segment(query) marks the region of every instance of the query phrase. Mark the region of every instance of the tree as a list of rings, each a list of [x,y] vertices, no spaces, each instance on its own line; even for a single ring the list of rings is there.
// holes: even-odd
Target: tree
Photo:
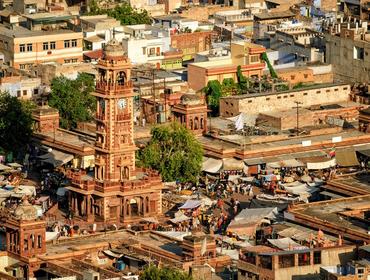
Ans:
[[[276,72],[270,62],[266,52],[265,52],[261,55],[261,59],[265,61],[268,67],[270,74],[272,78],[278,78],[278,76]]]
[[[238,64],[237,71],[237,78],[238,86],[239,88],[241,93],[247,92],[250,86],[249,83],[249,79],[242,74],[241,66],[239,65]]]
[[[17,98],[10,95],[9,93],[0,93],[0,147],[6,152],[18,152],[22,150],[26,145],[29,141],[32,134],[32,126],[33,122],[32,117],[32,110],[34,107],[33,103],[26,101],[22,101]]]
[[[193,278],[189,275],[182,271],[176,269],[168,268],[158,268],[155,266],[151,265],[147,267],[146,267],[142,274],[140,278],[142,280],[192,280]]]
[[[88,121],[91,120],[96,109],[95,97],[90,94],[94,91],[94,79],[90,74],[81,73],[74,81],[63,76],[57,77],[52,80],[51,87],[51,93],[49,97],[49,105],[59,110],[61,127],[68,129],[75,128],[78,122]]]
[[[174,123],[154,127],[151,132],[152,137],[148,145],[138,153],[139,165],[155,169],[159,171],[165,181],[174,181],[178,180],[182,182],[196,182],[201,171],[201,167],[203,155],[202,146],[191,132],[183,126],[177,122],[172,122]]]
[[[148,24],[152,24],[152,21],[149,14],[146,10],[142,9],[140,10],[132,8],[128,3],[123,3],[119,5],[112,9],[101,9],[98,4],[96,0],[93,0],[90,4],[89,8],[90,10],[89,15],[98,15],[105,14],[118,20],[119,20],[122,25]]]

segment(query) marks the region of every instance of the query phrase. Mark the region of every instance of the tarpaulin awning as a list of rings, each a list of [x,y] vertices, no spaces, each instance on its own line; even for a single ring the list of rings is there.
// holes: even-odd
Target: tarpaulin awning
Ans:
[[[307,169],[312,170],[317,170],[326,169],[332,167],[334,167],[336,164],[336,160],[335,158],[324,161],[310,162],[305,163],[307,164]]]
[[[11,167],[1,164],[0,165],[0,171],[3,171],[13,169]]]
[[[351,149],[339,149],[341,150],[336,150],[335,155],[336,162],[339,166],[346,167],[354,166],[358,166],[359,164],[356,154],[355,150]]]
[[[68,190],[64,187],[59,187],[61,188],[58,188],[56,193],[58,197],[59,196],[65,196],[65,194]]]
[[[356,151],[362,155],[367,156],[365,157],[370,157],[370,149],[365,149],[367,150],[362,150]]]
[[[295,159],[285,159],[287,160],[283,160],[276,162],[267,163],[267,166],[271,168],[280,168],[285,167],[289,168],[302,167],[306,165],[302,162]]]
[[[187,215],[182,215],[177,217],[176,217],[172,219],[170,219],[170,223],[171,222],[175,224],[190,220],[192,218],[185,216]]]
[[[200,206],[201,206],[201,201],[197,200],[188,200],[180,207],[178,208],[181,209],[194,209]]]
[[[291,238],[287,237],[286,238],[274,239],[268,239],[268,242],[279,249],[286,251],[295,250],[303,250],[308,249],[308,247],[300,245],[300,244],[292,240]]]
[[[165,236],[165,237],[179,241],[183,241],[183,239],[186,235],[187,236],[191,235],[191,232],[177,231],[156,231],[155,233],[159,235]]]
[[[296,195],[305,195],[305,194],[309,195],[319,190],[318,188],[309,186],[305,183],[295,182],[291,183],[285,184],[281,184],[288,193]]]
[[[124,255],[123,254],[119,254],[115,253],[110,250],[104,250],[103,252],[107,255],[114,258],[120,258]]]
[[[202,171],[210,173],[218,173],[222,167],[222,160],[211,158],[206,158],[204,162],[203,160],[202,167]]]
[[[18,163],[14,162],[12,163],[8,163],[7,165],[13,168],[22,168],[22,165]]]
[[[56,167],[63,165],[73,160],[74,156],[70,154],[69,154],[54,150],[52,150],[52,151],[46,154],[39,156],[39,157],[43,162],[48,163]]]
[[[243,161],[242,160],[238,160],[234,158],[227,158],[222,160],[223,162],[223,167],[222,169],[226,171],[231,170],[243,170],[245,166]]]

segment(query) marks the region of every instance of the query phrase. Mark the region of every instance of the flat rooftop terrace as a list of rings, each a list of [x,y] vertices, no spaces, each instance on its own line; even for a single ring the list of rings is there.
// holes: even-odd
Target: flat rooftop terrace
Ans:
[[[317,202],[299,205],[292,208],[285,216],[288,219],[305,225],[311,227],[335,234],[339,234],[353,241],[361,241],[370,242],[370,237],[368,234],[368,221],[360,214],[370,210],[370,195],[366,195],[364,196],[359,196],[326,201]]]

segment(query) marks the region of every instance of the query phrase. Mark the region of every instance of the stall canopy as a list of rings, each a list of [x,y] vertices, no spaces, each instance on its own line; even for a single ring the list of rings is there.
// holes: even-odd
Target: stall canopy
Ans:
[[[39,156],[40,160],[44,162],[44,163],[48,163],[54,166],[54,167],[58,167],[67,163],[73,160],[74,156],[70,154],[69,154],[54,150],[51,151],[46,154]]]
[[[342,150],[337,150],[335,154],[336,163],[340,166],[345,167],[358,166],[359,164],[356,154],[355,150],[351,149],[340,149]]]
[[[280,160],[282,161],[268,163],[267,166],[271,168],[280,168],[284,167],[291,168],[302,167],[306,165],[302,162],[295,159],[287,159],[285,160]]]
[[[204,158],[204,160],[202,164],[202,171],[209,173],[218,173],[222,167],[222,160],[218,159],[210,158]]]
[[[12,169],[11,167],[1,164],[0,165],[0,171],[4,171]]]
[[[225,171],[234,170],[244,170],[244,166],[245,168],[244,161],[233,158],[227,158],[222,160],[223,164],[223,168],[221,168]]]
[[[333,158],[331,159],[325,156],[321,156],[317,157],[303,158],[299,159],[299,160],[307,164],[307,169],[312,170],[318,170],[325,169],[336,166],[336,162],[335,158]]]
[[[300,245],[300,244],[292,240],[291,238],[287,237],[286,238],[274,239],[268,239],[268,242],[279,249],[286,251],[295,250],[303,250],[308,249],[308,247]]]
[[[362,150],[356,151],[359,153],[364,156],[369,157],[370,157],[370,149],[365,149],[367,150]]]
[[[188,200],[180,207],[178,208],[181,209],[185,209],[183,210],[189,209],[193,209],[197,208],[201,206],[201,201],[197,200]]]

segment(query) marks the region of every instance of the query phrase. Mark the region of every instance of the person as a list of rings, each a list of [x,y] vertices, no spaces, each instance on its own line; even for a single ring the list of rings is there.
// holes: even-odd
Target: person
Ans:
[[[249,195],[251,197],[253,197],[253,187],[250,187],[249,192],[248,196]]]

